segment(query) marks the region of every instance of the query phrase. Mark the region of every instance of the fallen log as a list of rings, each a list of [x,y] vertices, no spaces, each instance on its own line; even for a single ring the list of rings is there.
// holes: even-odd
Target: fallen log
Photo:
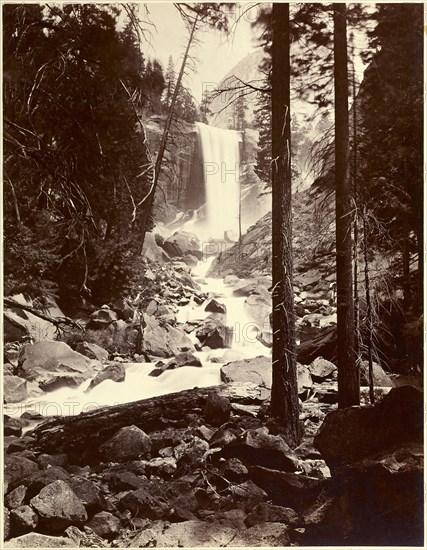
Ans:
[[[67,317],[57,317],[55,318],[47,314],[41,312],[35,308],[30,306],[19,303],[12,299],[4,297],[3,300],[4,307],[17,308],[28,312],[40,318],[53,324],[59,329],[61,329],[63,325],[66,325],[83,330],[83,328],[80,324],[73,320]],[[8,320],[12,323],[14,322],[11,319]]]
[[[99,461],[98,449],[100,445],[112,436],[116,431],[125,426],[134,425],[148,433],[169,427],[183,428],[204,423],[203,412],[206,400],[209,395],[216,394],[230,398],[230,403],[237,403],[247,405],[261,405],[261,389],[254,383],[236,383],[202,388],[196,388],[143,400],[114,406],[100,408],[74,416],[64,417],[56,417],[37,426],[30,434],[36,440],[32,446],[36,450],[48,453],[66,453],[72,462],[90,464]]]

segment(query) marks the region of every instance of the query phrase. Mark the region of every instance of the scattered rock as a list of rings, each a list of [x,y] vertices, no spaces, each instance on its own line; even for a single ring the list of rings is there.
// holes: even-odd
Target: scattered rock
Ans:
[[[39,494],[30,501],[31,506],[35,509],[39,516],[44,529],[52,533],[62,531],[70,525],[80,524],[88,520],[87,514],[84,506],[69,486],[64,481],[58,480],[48,485],[41,490]]]
[[[238,284],[240,280],[237,276],[233,275],[228,275],[224,277],[223,281],[225,286],[234,286]]]
[[[86,525],[93,530],[96,534],[105,539],[110,540],[116,536],[120,529],[121,524],[119,519],[117,518],[109,512],[102,511],[92,517],[92,518]]]
[[[129,510],[133,516],[147,518],[152,520],[161,519],[169,515],[170,507],[165,499],[150,492],[150,491],[142,487],[141,488],[127,493],[123,495],[118,504],[121,510]]]
[[[114,436],[102,445],[99,450],[105,461],[112,462],[124,462],[141,458],[150,458],[152,448],[152,444],[148,435],[135,425],[122,427]]]
[[[260,285],[245,299],[244,306],[245,311],[258,323],[259,327],[270,327],[269,317],[272,307],[270,294],[265,286]]]
[[[3,397],[4,403],[14,403],[21,402],[26,400],[28,396],[27,387],[27,381],[24,379],[17,376],[11,375],[5,375],[3,378]]]
[[[39,466],[34,462],[26,458],[14,455],[15,456],[6,455],[4,459],[4,481],[12,488],[17,487],[21,481],[36,472],[39,472]],[[11,486],[15,484],[15,487]]]
[[[105,505],[105,500],[100,490],[95,483],[88,479],[81,477],[75,476],[68,481],[68,484],[83,504],[89,513],[99,512]]]
[[[155,236],[150,232],[146,232],[143,245],[142,251],[142,255],[146,258],[151,262],[165,262],[170,260],[169,256],[166,251],[161,248],[156,241]]]
[[[276,436],[269,434],[267,428],[262,428],[254,430],[247,430],[243,435],[227,444],[221,451],[221,456],[228,458],[234,457],[238,458],[246,465],[258,465],[279,470],[292,471],[296,470],[297,457],[295,454],[280,436]]]
[[[147,473],[168,479],[174,475],[177,470],[177,464],[176,459],[171,456],[169,457],[159,458],[155,458],[151,460],[147,463],[146,468]]]
[[[10,512],[8,509],[4,508],[3,517],[4,521],[3,522],[3,532],[4,540],[8,539],[10,536]]]
[[[206,306],[205,309],[206,312],[227,314],[227,310],[226,306],[220,303],[216,300],[212,298]]]
[[[235,382],[250,382],[256,384],[260,387],[261,395],[261,399],[266,399],[270,396],[272,379],[271,364],[271,358],[269,357],[260,356],[252,359],[248,359],[241,361],[235,361],[221,367],[221,380],[226,383]]]
[[[313,381],[309,369],[305,365],[297,364],[298,389],[299,396],[305,393],[313,387]]]
[[[160,325],[159,320],[154,317],[144,314],[144,320],[146,324],[143,333],[142,349],[146,354],[158,357],[169,357],[178,355],[182,351],[194,349],[194,345],[181,328],[173,327],[167,324],[164,327]]]
[[[18,534],[22,534],[33,530],[37,527],[38,521],[38,517],[34,510],[30,506],[26,505],[21,506],[12,510],[10,514],[11,523],[11,527],[14,533]]]
[[[223,396],[220,396],[216,394],[210,394],[206,400],[204,411],[204,415],[205,421],[209,424],[213,426],[220,426],[226,422],[230,419],[231,411],[231,407],[229,399]]]
[[[230,458],[221,465],[220,469],[224,477],[229,480],[235,482],[240,483],[247,479],[248,474],[248,470],[244,464],[237,458]]]
[[[317,382],[321,382],[330,377],[338,368],[331,362],[321,357],[317,357],[309,366],[308,368],[314,381]]]
[[[188,254],[184,256],[183,260],[187,266],[188,265],[189,267],[193,267],[197,266],[198,262],[199,261],[197,257],[191,254]]]
[[[208,317],[197,330],[196,335],[203,347],[208,346],[212,349],[231,347],[233,333],[232,329],[229,329],[219,318]]]
[[[173,370],[180,367],[185,366],[202,367],[202,364],[198,358],[191,353],[190,351],[180,353],[174,358],[165,364],[160,362],[156,366],[149,374],[149,376],[158,376],[167,370]]]
[[[124,382],[126,377],[126,370],[124,365],[120,363],[114,363],[116,364],[109,365],[96,375],[91,381],[87,391],[91,390],[102,382],[106,380],[111,380],[118,383],[120,382]]]
[[[15,436],[19,437],[22,434],[23,424],[22,420],[15,418],[9,417],[8,415],[4,415],[3,432],[5,436]]]
[[[63,453],[52,455],[42,453],[37,457],[37,461],[41,468],[47,468],[50,466],[56,466],[63,467],[67,466],[68,462],[68,458],[67,454]]]
[[[6,497],[5,502],[8,508],[12,510],[19,507],[23,505],[26,496],[27,490],[26,486],[20,485],[15,489],[10,492]]]
[[[290,540],[287,526],[282,523],[268,522],[264,522],[256,525],[238,533],[238,534],[228,546],[233,547],[286,547],[290,545]]]
[[[292,526],[297,524],[298,520],[298,514],[293,509],[275,505],[267,502],[263,502],[256,506],[255,509],[246,516],[245,523],[249,527],[266,522],[277,522]]]

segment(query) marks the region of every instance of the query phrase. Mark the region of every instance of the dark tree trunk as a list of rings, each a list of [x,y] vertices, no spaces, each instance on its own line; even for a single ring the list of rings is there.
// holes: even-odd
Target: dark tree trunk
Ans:
[[[373,311],[371,299],[370,288],[369,266],[368,255],[368,232],[366,216],[366,209],[363,214],[363,250],[364,262],[365,284],[366,312],[367,338],[368,375],[370,400],[371,404],[375,403],[373,372]]]
[[[338,366],[338,403],[341,408],[360,404],[359,374],[356,361],[354,322],[354,310],[352,288],[352,244],[351,189],[348,173],[349,149],[348,83],[347,52],[346,5],[334,3],[334,67],[335,89],[335,169],[336,191],[336,258],[337,280],[337,334],[338,348],[337,352]]]
[[[405,216],[403,224],[403,243],[402,258],[403,298],[403,304],[405,313],[407,313],[411,306],[411,295],[410,272],[410,248],[409,225],[409,219]]]
[[[291,195],[290,121],[290,64],[289,3],[273,3],[272,80],[272,230],[273,254],[272,267],[273,289],[273,349],[271,411],[273,416],[279,418],[289,445],[296,446],[300,440],[296,358],[292,266]]]

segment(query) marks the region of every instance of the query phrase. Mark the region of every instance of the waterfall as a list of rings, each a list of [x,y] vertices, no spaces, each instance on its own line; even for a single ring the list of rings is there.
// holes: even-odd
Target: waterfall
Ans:
[[[214,127],[201,123],[197,123],[200,147],[202,151],[203,167],[203,175],[206,198],[207,213],[206,226],[206,237],[218,239],[224,239],[224,232],[230,232],[234,239],[238,239],[239,221],[240,184],[239,178],[240,166],[239,144],[240,136],[237,131]]]

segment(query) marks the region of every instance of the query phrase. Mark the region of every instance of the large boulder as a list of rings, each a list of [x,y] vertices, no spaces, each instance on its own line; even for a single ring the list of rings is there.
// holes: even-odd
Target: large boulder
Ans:
[[[11,521],[11,526],[14,533],[20,534],[32,531],[37,527],[38,521],[38,517],[36,513],[29,505],[23,505],[12,510],[10,515]]]
[[[33,532],[8,540],[10,541],[5,542],[5,548],[28,548],[32,549],[37,548],[53,548],[55,549],[65,547],[76,547],[74,541],[67,537],[51,536]]]
[[[99,361],[103,361],[108,359],[108,351],[101,347],[96,344],[84,341],[78,343],[75,347],[75,351],[89,358],[90,359],[94,359]]]
[[[280,522],[264,522],[253,526],[245,530],[241,530],[238,534],[228,546],[233,547],[288,547],[290,544],[290,539],[287,526]]]
[[[64,386],[77,386],[92,376],[96,367],[99,367],[99,363],[90,359],[71,349],[68,345],[63,342],[53,342],[45,341],[32,344],[26,344],[22,349],[19,358],[18,371],[19,375],[31,382],[37,382],[42,389],[49,391]]]
[[[169,256],[164,249],[162,249],[156,241],[155,236],[150,232],[146,232],[144,239],[144,242],[142,250],[142,255],[151,262],[165,262],[169,260]]]
[[[270,397],[272,381],[271,357],[260,356],[255,358],[231,362],[221,367],[221,380],[226,383],[236,382],[245,383],[249,382],[256,384],[260,387],[261,398],[266,399]],[[299,394],[302,394],[312,387],[312,379],[307,367],[297,364],[298,388]]]
[[[424,526],[424,513],[423,444],[410,443],[398,446],[391,450],[368,457],[349,465],[342,466],[333,476],[314,504],[304,511],[303,517],[305,533],[300,545],[305,546],[317,545],[320,540],[324,546],[371,546],[396,547],[423,546]]]
[[[173,370],[180,367],[185,366],[202,367],[202,364],[199,359],[190,352],[185,352],[179,353],[176,357],[171,359],[167,364],[160,362],[156,364],[156,368],[152,370],[149,374],[149,376],[157,377],[167,370]]]
[[[204,413],[204,417],[207,423],[213,426],[220,426],[226,422],[230,419],[231,411],[231,405],[229,400],[227,397],[214,394],[212,394],[207,397],[205,404]]]
[[[258,285],[250,295],[246,297],[244,304],[244,309],[259,326],[266,330],[270,327],[269,317],[272,310],[271,296],[266,287],[262,285]]]
[[[308,369],[312,377],[315,382],[321,382],[328,378],[330,378],[337,368],[333,363],[327,360],[322,357],[318,357],[309,365]]]
[[[104,307],[96,311],[91,314],[89,321],[86,328],[93,330],[104,329],[108,327],[112,323],[118,320],[117,314],[112,310],[108,308]]]
[[[152,443],[148,435],[135,425],[122,427],[114,436],[103,444],[99,449],[102,456],[106,462],[125,462],[131,460],[150,458],[152,449]]]
[[[34,341],[55,340],[56,336],[57,328],[54,324],[32,313],[21,308],[18,306],[6,306],[4,310],[4,342],[11,342],[21,340],[30,335]],[[47,304],[42,312],[54,318],[63,318],[64,314],[53,299],[48,299]],[[13,301],[24,306],[35,307],[31,299],[26,298],[23,294],[11,296]]]
[[[336,360],[337,348],[337,334],[336,327],[324,327],[322,328],[316,328],[313,337],[303,340],[301,338],[301,342],[297,347],[297,356],[300,363],[308,365],[318,357],[322,357],[332,362]]]
[[[182,329],[177,327],[173,327],[169,325],[161,326],[160,321],[152,316],[144,315],[144,320],[146,325],[143,332],[142,347],[143,351],[149,355],[157,357],[169,357],[178,355],[182,351],[193,350],[194,346],[190,339],[186,336]]]
[[[284,471],[256,465],[249,467],[249,476],[254,482],[266,492],[274,505],[289,507],[299,512],[305,509],[315,501],[324,487],[326,482],[310,476],[304,475],[300,472]]]
[[[96,375],[91,381],[87,391],[91,390],[102,382],[106,380],[111,380],[115,382],[124,382],[126,375],[126,370],[124,365],[120,363],[117,363],[109,365]]]
[[[4,459],[4,480],[5,484],[13,488],[18,486],[20,481],[21,480],[28,477],[32,474],[41,471],[37,463],[27,458],[20,456],[16,456],[6,455]]]
[[[242,360],[243,361],[234,361],[221,367],[221,380],[226,383],[230,383],[235,382],[243,384],[248,382],[253,383],[259,386],[262,400],[270,397],[272,380],[271,363],[271,358],[269,357],[260,356],[255,358]]]
[[[327,415],[314,441],[315,445],[329,465],[334,466],[340,463],[352,463],[370,455],[388,450],[410,442],[422,443],[423,439],[424,414],[423,409],[423,394],[412,386],[403,386],[398,388],[394,388],[376,405],[372,407],[353,407],[335,410]]]
[[[383,387],[393,387],[394,385],[392,380],[389,376],[377,362],[373,362],[372,366],[373,376],[373,380],[374,386]],[[360,372],[361,384],[368,386],[369,384],[369,365],[368,361],[362,361],[360,367]]]
[[[14,403],[21,402],[26,400],[28,395],[27,386],[27,381],[24,379],[17,376],[11,375],[5,375],[3,378],[3,397],[4,403]]]
[[[233,331],[225,325],[221,319],[217,317],[209,316],[196,331],[196,336],[200,341],[202,346],[208,346],[213,349],[228,347],[231,347]],[[216,316],[221,314],[212,314]]]
[[[147,529],[142,531],[130,542],[129,547],[170,547],[174,548],[179,547],[225,547],[230,545],[233,539],[238,535],[238,531],[234,528],[214,523],[209,523],[199,520],[191,520],[178,523],[166,524],[162,521],[156,522]]]
[[[93,517],[87,525],[90,528],[99,536],[105,539],[109,540],[113,538],[117,535],[121,527],[121,523],[119,519],[109,512],[103,511],[93,516]]]
[[[48,485],[41,490],[39,494],[30,501],[31,505],[37,513],[43,526],[44,530],[51,533],[60,532],[71,525],[80,525],[88,519],[86,510],[82,503],[68,485],[64,481],[58,480]]]
[[[270,285],[270,280],[265,278],[260,279],[244,280],[233,286],[233,295],[239,297],[248,296],[253,294],[257,294],[261,296],[266,296],[266,292],[269,296],[267,289]]]
[[[295,471],[298,460],[297,456],[281,437],[269,434],[267,428],[261,428],[254,430],[248,430],[241,436],[235,439],[223,447],[221,454],[224,458],[237,458],[242,461],[244,465],[257,465],[278,470],[291,471]]]
[[[197,255],[197,252],[200,251],[200,242],[196,235],[192,233],[184,231],[177,231],[170,237],[165,240],[163,244],[163,248],[170,257],[183,257],[188,254],[193,255]]]
[[[216,300],[215,299],[211,299],[206,306],[205,309],[206,312],[215,313],[219,313],[226,314],[227,310],[226,306],[225,305],[220,303]]]

